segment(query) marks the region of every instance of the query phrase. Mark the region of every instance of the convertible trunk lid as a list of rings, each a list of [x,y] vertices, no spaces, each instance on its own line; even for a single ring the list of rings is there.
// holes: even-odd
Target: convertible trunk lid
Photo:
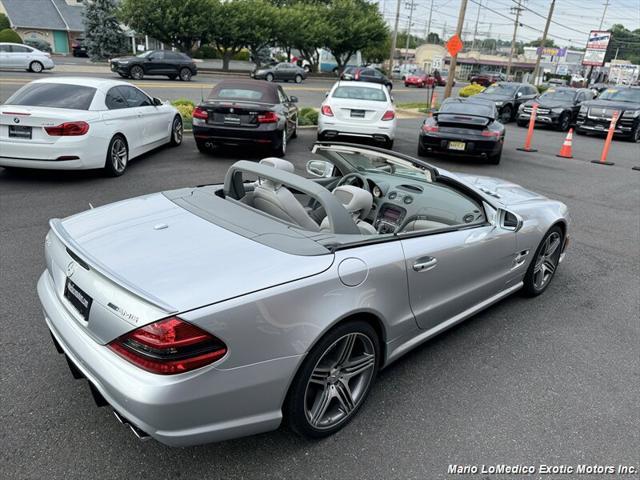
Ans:
[[[87,211],[60,221],[51,221],[58,248],[48,247],[47,264],[59,295],[63,296],[67,279],[74,281],[73,287],[122,317],[130,326],[141,325],[170,314],[189,310],[320,273],[333,263],[333,255],[302,256],[283,252],[223,228],[180,207],[160,193],[124,201]],[[111,333],[105,333],[98,327],[94,331],[102,341],[110,341]],[[76,275],[69,276],[71,260],[89,268],[76,267]],[[110,296],[105,293],[112,289],[127,292],[124,300],[122,295]],[[124,324],[108,331],[121,335],[126,328]],[[137,318],[133,321],[114,306]],[[139,302],[129,302],[131,293]]]
[[[470,174],[456,173],[455,176],[463,181],[487,194],[506,206],[513,206],[525,203],[548,199],[542,195],[526,189],[518,184],[494,177],[472,175]]]

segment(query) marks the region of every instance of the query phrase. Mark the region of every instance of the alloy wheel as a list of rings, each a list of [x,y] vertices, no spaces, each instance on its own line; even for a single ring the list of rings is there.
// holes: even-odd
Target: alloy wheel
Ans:
[[[119,173],[123,172],[126,168],[128,161],[128,150],[126,144],[122,138],[117,138],[113,141],[112,145],[110,155],[111,153],[111,159],[114,170]]]
[[[368,336],[357,332],[346,334],[335,341],[323,354],[315,366],[308,381],[305,393],[305,412],[307,420],[312,427],[321,430],[332,428],[348,420],[364,398],[375,371],[376,357],[374,345]]]
[[[43,68],[42,64],[36,61],[33,61],[31,65],[31,71],[35,73],[39,73],[42,72]]]
[[[135,80],[139,80],[143,78],[144,74],[143,70],[140,66],[135,66],[131,68],[130,73],[131,78]]]
[[[500,117],[503,123],[508,122],[511,120],[512,112],[511,107],[509,106],[505,106],[501,112]]]
[[[189,69],[185,68],[183,68],[180,72],[180,76],[181,80],[185,81],[189,81],[191,78],[191,72]]]
[[[183,135],[184,130],[183,123],[179,118],[175,118],[173,124],[172,132],[173,136],[173,141],[174,145],[178,145],[182,143]]]
[[[546,239],[536,259],[533,271],[533,282],[534,286],[537,290],[541,290],[546,286],[553,276],[557,267],[559,255],[558,256],[561,239],[561,235],[556,232],[552,232]]]

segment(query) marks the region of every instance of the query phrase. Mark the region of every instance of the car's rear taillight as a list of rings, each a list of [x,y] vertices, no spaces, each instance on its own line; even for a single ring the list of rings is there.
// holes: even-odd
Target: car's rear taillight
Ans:
[[[482,136],[489,137],[500,137],[500,132],[496,131],[487,130],[483,130],[481,133]]]
[[[437,132],[439,129],[438,125],[434,124],[425,124],[427,123],[423,124],[422,129],[425,132]]]
[[[224,356],[227,351],[227,347],[221,340],[201,329],[174,316],[139,328],[112,341],[108,346],[116,353],[137,366],[152,373],[167,375],[182,373],[199,368],[214,362]]]
[[[208,118],[208,114],[207,110],[201,108],[201,107],[197,107],[193,110],[192,115],[192,117],[195,118],[205,120]]]
[[[266,112],[258,115],[257,118],[258,123],[277,123],[278,121],[278,117],[276,113],[274,112]]]
[[[75,122],[66,122],[56,126],[44,127],[44,128],[48,135],[53,136],[81,136],[86,134],[89,130],[89,124],[83,121],[79,121]]]
[[[394,111],[390,110],[387,110],[382,117],[382,120],[385,121],[393,120],[395,118],[395,114]]]
[[[330,106],[328,105],[323,105],[321,108],[321,113],[326,116],[334,116],[334,115]]]

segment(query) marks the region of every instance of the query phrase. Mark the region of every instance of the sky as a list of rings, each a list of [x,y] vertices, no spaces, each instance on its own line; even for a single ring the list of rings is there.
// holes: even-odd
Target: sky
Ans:
[[[583,47],[586,42],[589,31],[599,27],[607,1],[609,2],[602,29],[606,29],[619,22],[630,30],[640,29],[640,0],[560,0],[556,0],[552,23],[549,30],[548,37],[553,39],[557,45]],[[490,37],[511,41],[514,26],[515,14],[510,10],[517,5],[518,0],[468,0],[463,33],[463,40],[473,40],[476,18],[478,18],[478,38]],[[406,30],[411,12],[410,5],[413,1],[412,33],[424,36],[428,21],[431,0],[378,0],[378,6],[393,29],[397,1],[402,1],[399,31]],[[541,38],[551,0],[520,0],[524,9],[521,14],[517,40],[527,42]],[[446,39],[453,34],[456,26],[461,0],[433,0],[433,11],[431,23],[431,31],[436,32],[442,37],[444,30]]]

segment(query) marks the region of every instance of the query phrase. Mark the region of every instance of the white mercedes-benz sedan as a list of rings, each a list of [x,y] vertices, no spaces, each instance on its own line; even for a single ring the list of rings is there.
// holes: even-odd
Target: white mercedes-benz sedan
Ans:
[[[396,126],[396,115],[393,100],[388,89],[383,85],[375,83],[363,82],[340,81],[335,83],[321,106],[318,122],[318,137],[319,141],[334,139],[338,137],[351,137],[351,140],[361,138],[372,139],[388,149],[392,148],[395,136]]]
[[[182,143],[183,133],[183,123],[179,112],[171,105],[149,95],[135,86],[126,82],[109,79],[73,77],[59,77],[34,81],[15,92],[0,108],[0,166],[7,167],[66,170],[103,168],[108,175],[119,176],[123,174],[130,160],[148,151],[165,144],[176,146]]]

